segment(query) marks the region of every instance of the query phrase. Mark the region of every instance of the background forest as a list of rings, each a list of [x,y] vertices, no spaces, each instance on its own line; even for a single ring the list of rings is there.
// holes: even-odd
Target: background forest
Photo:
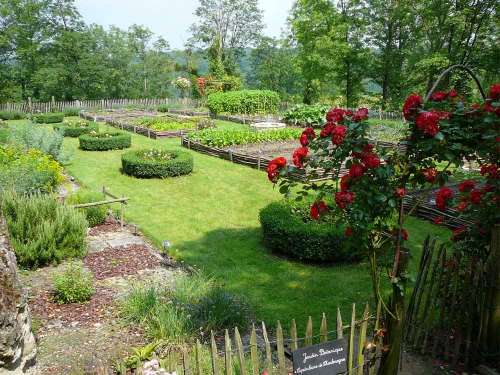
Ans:
[[[189,78],[193,82],[191,95],[195,97],[201,94],[196,83],[199,77],[220,83],[219,89],[255,88],[270,89],[279,92],[284,101],[309,103],[326,102],[352,107],[359,105],[396,109],[410,92],[426,90],[439,72],[450,65],[461,63],[470,66],[480,77],[486,87],[500,78],[499,19],[499,2],[495,0],[417,0],[413,1],[379,0],[297,0],[290,12],[288,23],[281,39],[269,38],[258,31],[263,29],[262,14],[257,0],[200,0],[196,14],[197,22],[190,27],[192,37],[183,50],[172,50],[167,40],[154,34],[146,26],[134,25],[125,30],[115,27],[106,28],[95,24],[86,25],[72,0],[0,0],[0,101],[50,100],[53,95],[56,100],[115,98],[153,98],[179,96],[179,92],[171,82],[178,76]],[[455,86],[461,83],[460,76],[453,76]]]

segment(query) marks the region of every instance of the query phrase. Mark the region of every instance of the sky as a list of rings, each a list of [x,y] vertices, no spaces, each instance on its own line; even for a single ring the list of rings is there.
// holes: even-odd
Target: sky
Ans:
[[[163,36],[169,43],[172,49],[181,49],[190,36],[188,29],[196,18],[193,14],[198,4],[198,0],[76,0],[75,2],[86,23],[95,23],[105,26],[114,25],[125,29],[133,23],[146,26],[156,34]],[[264,22],[266,26],[263,32],[266,36],[279,37],[285,25],[287,17],[294,0],[259,0],[259,6],[264,12]]]

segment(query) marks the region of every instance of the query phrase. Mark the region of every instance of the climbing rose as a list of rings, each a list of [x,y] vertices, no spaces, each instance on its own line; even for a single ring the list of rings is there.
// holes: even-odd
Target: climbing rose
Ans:
[[[348,237],[352,236],[353,233],[353,229],[351,227],[347,227],[344,232],[344,234],[347,238]]]
[[[495,164],[491,164],[489,165],[485,165],[481,166],[480,173],[480,174],[484,176],[486,175],[488,178],[495,179],[499,177],[499,169],[497,165]]]
[[[333,128],[332,133],[332,143],[336,145],[340,145],[343,141],[345,137],[347,131],[347,127],[342,125],[338,125]]]
[[[448,97],[453,98],[457,97],[458,95],[457,91],[453,88],[452,88],[448,94]]]
[[[443,216],[438,216],[433,219],[434,224],[439,225],[443,222],[444,218]]]
[[[438,116],[439,120],[446,120],[450,118],[451,117],[451,113],[446,111],[439,111],[432,109],[431,112],[436,114]]]
[[[470,202],[465,201],[461,201],[457,206],[456,209],[461,212],[463,211],[468,207],[469,203]]]
[[[470,194],[470,199],[473,204],[480,204],[483,193],[481,190],[475,189],[476,190],[472,190]]]
[[[405,120],[409,120],[413,119],[416,114],[418,109],[421,108],[422,104],[423,104],[422,99],[419,95],[415,94],[411,94],[405,101],[404,105],[403,106],[403,113]]]
[[[397,187],[399,188],[396,188],[395,192],[395,196],[399,198],[403,198],[406,194],[406,192],[405,188],[401,187]]]
[[[409,239],[409,235],[406,229],[402,228],[401,231],[401,235],[403,240],[406,241]]]
[[[423,133],[433,137],[439,132],[439,124],[438,126],[439,119],[439,115],[434,112],[423,112],[418,115],[415,122],[418,129],[423,132]]]
[[[341,191],[346,191],[349,189],[350,181],[351,181],[351,177],[347,174],[345,175],[343,175],[340,180],[340,187]]]
[[[359,177],[363,176],[364,172],[364,168],[362,164],[358,163],[353,163],[349,169],[349,176],[354,179]]]
[[[327,122],[342,122],[344,118],[345,111],[343,109],[339,108],[331,108],[326,115],[326,118]]]
[[[424,177],[427,182],[434,183],[436,179],[438,173],[436,169],[434,168],[426,168],[428,169],[424,169],[421,171]]]
[[[309,127],[302,132],[302,133],[300,137],[300,142],[302,146],[307,146],[309,143],[309,141],[317,137],[316,136],[316,135],[313,128]]]
[[[446,205],[447,201],[453,198],[453,192],[450,188],[446,187],[442,187],[437,191],[436,196],[436,205],[439,209],[443,211],[446,209]]]
[[[453,229],[452,240],[455,241],[459,240],[462,235],[466,231],[466,227],[464,226],[462,226],[458,228],[454,230]]]
[[[364,153],[362,159],[364,164],[367,168],[372,169],[377,168],[379,167],[381,163],[379,158],[376,154],[372,153]]]
[[[354,114],[352,118],[353,121],[358,122],[363,120],[368,119],[368,109],[366,108],[359,108]]]
[[[436,102],[440,102],[446,99],[448,95],[446,92],[441,91],[437,91],[431,95],[430,100]]]
[[[332,132],[336,125],[333,123],[328,122],[323,128],[320,133],[320,137],[326,137],[330,136]]]
[[[363,152],[367,153],[371,153],[373,151],[374,145],[372,144],[366,144],[363,148]]]
[[[499,99],[500,99],[500,83],[495,83],[490,87],[489,94],[489,98],[495,101]]]
[[[314,202],[310,209],[310,214],[312,219],[314,220],[318,220],[322,214],[323,214],[328,211],[328,208],[324,201],[320,201],[318,202]]]
[[[307,156],[308,152],[308,148],[306,147],[300,147],[293,152],[293,164],[299,168],[303,168],[303,159]]]
[[[459,184],[458,189],[461,192],[468,192],[472,190],[475,186],[475,185],[474,181],[470,180],[466,180]]]

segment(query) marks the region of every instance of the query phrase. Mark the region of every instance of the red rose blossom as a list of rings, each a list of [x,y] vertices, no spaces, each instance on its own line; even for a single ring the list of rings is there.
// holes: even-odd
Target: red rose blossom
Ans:
[[[363,155],[362,160],[365,166],[370,169],[378,168],[379,167],[381,163],[379,158],[376,154],[372,153],[366,153],[364,154]]]
[[[439,118],[439,120],[446,120],[450,118],[451,117],[451,113],[446,111],[438,111],[433,109],[431,112],[437,114],[437,115]]]
[[[324,138],[329,136],[333,133],[332,132],[336,125],[334,123],[328,122],[323,128],[320,133],[320,137]]]
[[[313,203],[310,209],[310,214],[312,219],[317,220],[321,217],[320,216],[328,211],[328,207],[324,201],[319,201]]]
[[[279,174],[280,169],[286,166],[287,160],[286,162],[286,158],[282,157],[277,157],[269,162],[269,164],[267,168],[268,178],[271,182],[275,183]]]
[[[443,216],[438,216],[434,218],[433,221],[434,224],[439,225],[443,222],[444,218]]]
[[[426,168],[428,169],[424,169],[420,172],[423,174],[424,178],[427,182],[434,183],[436,179],[438,173],[436,169],[434,168]]]
[[[302,133],[300,137],[300,142],[302,146],[307,146],[309,143],[309,141],[316,138],[316,135],[313,128],[309,127],[302,132]]]
[[[443,211],[446,209],[446,205],[449,200],[453,198],[453,192],[450,188],[446,187],[442,187],[437,191],[436,196],[436,205],[439,209]]]
[[[347,174],[345,175],[343,175],[340,180],[340,187],[341,191],[347,191],[349,188],[351,180],[351,177]]]
[[[349,176],[354,179],[359,177],[363,176],[365,170],[362,164],[358,163],[353,163],[349,169]]]
[[[486,176],[491,179],[497,179],[499,176],[499,169],[497,165],[498,164],[491,164],[487,165],[482,165],[480,170],[480,174],[484,176]]]
[[[470,199],[472,203],[477,205],[480,204],[482,196],[483,196],[483,191],[476,189],[474,190],[472,190],[470,194]]]
[[[468,192],[472,190],[475,186],[475,182],[472,180],[466,180],[464,181],[458,185],[458,190],[461,192]]]
[[[425,134],[434,137],[439,131],[439,115],[435,112],[423,112],[418,115],[415,121],[417,128]]]
[[[335,201],[339,208],[344,209],[346,208],[348,204],[350,204],[354,201],[355,197],[355,192],[343,191],[335,193]]]
[[[414,118],[417,113],[418,109],[421,108],[421,107],[423,103],[422,99],[419,95],[415,94],[411,94],[405,101],[403,107],[403,113],[404,117],[406,120],[410,120]]]
[[[344,234],[347,238],[348,237],[352,236],[353,233],[353,229],[351,227],[347,227],[344,232]]]
[[[343,141],[345,137],[347,131],[347,127],[342,125],[338,125],[333,128],[332,133],[332,143],[335,145],[340,145]]]
[[[489,94],[488,97],[493,100],[495,101],[499,99],[500,99],[500,83],[496,83],[492,85],[489,90]]]
[[[299,168],[303,168],[303,162],[304,158],[306,158],[308,154],[308,148],[306,147],[300,147],[294,151],[292,157],[294,165],[298,167]]]
[[[406,192],[405,188],[401,187],[397,187],[399,188],[396,188],[395,192],[395,196],[399,198],[403,198],[406,194]]]
[[[448,97],[453,98],[457,97],[458,95],[457,91],[453,88],[449,91],[448,96]]]
[[[368,109],[366,108],[359,108],[354,114],[352,118],[353,121],[358,122],[368,119]]]
[[[465,232],[466,231],[466,227],[464,226],[462,226],[458,228],[454,230],[453,229],[452,240],[454,241],[458,241],[462,236]]]
[[[335,123],[341,122],[343,121],[345,112],[343,109],[339,108],[331,108],[326,115],[326,118],[327,122],[337,122]]]
[[[470,204],[466,201],[462,201],[457,205],[456,209],[461,212],[465,210],[468,206]]]
[[[363,152],[366,153],[371,153],[373,151],[374,145],[372,144],[366,144],[363,148]]]
[[[441,91],[436,91],[438,92],[433,93],[430,98],[431,101],[438,102],[444,101],[447,97],[449,95],[445,92]]]

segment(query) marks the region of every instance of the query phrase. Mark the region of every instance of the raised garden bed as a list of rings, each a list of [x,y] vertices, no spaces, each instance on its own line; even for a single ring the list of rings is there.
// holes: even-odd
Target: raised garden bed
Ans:
[[[123,172],[129,175],[140,178],[163,178],[172,177],[189,174],[193,169],[193,159],[192,155],[184,151],[170,150],[144,149],[145,150],[130,151],[122,155],[122,168]]]
[[[92,133],[84,134],[79,137],[80,148],[87,151],[103,151],[120,149],[129,148],[131,145],[131,135],[124,133],[115,133]]]

